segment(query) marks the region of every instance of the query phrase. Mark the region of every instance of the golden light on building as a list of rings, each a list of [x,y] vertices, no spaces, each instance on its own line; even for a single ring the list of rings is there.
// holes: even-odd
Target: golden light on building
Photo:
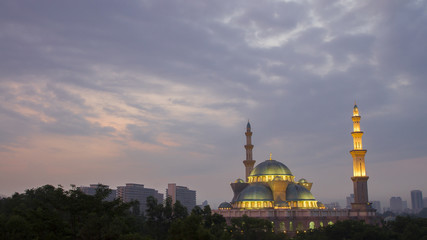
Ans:
[[[247,210],[256,209],[320,209],[324,208],[323,204],[319,203],[313,196],[311,192],[312,183],[303,178],[295,182],[295,177],[286,165],[272,158],[271,152],[268,159],[254,167],[255,162],[252,158],[252,151],[253,147],[251,138],[252,134],[250,123],[248,121],[245,134],[246,136],[246,158],[243,162],[245,166],[246,177],[246,181],[239,179],[230,184],[234,193],[234,197],[230,203],[225,202],[221,204],[221,208],[226,209],[231,205],[233,209]]]
[[[254,146],[251,140],[252,135],[251,126],[248,121],[245,134],[246,138],[246,158],[243,162],[245,169],[245,178],[237,180],[230,184],[234,194],[231,202],[224,202],[220,204],[216,212],[224,216],[228,222],[233,218],[245,216],[267,219],[272,221],[275,231],[281,231],[292,234],[332,224],[337,221],[345,220],[350,218],[375,222],[375,212],[368,203],[367,188],[367,179],[365,165],[365,157],[366,151],[363,147],[362,142],[363,133],[360,126],[361,117],[357,105],[355,104],[352,117],[353,127],[352,135],[353,139],[353,148],[350,152],[353,158],[353,174],[352,178],[354,189],[355,201],[350,209],[326,208],[324,204],[316,200],[311,192],[312,183],[303,178],[296,181],[295,177],[286,165],[272,158],[272,154],[264,161],[255,166],[256,161],[252,159],[252,151]]]
[[[351,151],[350,152],[353,157],[353,176],[357,176],[358,177],[362,176],[366,176],[365,163],[364,156],[365,158],[366,150],[363,149],[362,140],[363,133],[360,129],[360,122],[361,116],[359,115],[359,111],[357,105],[354,105],[353,112],[352,120],[353,122],[353,131],[351,134],[353,138],[353,150]]]
[[[355,201],[352,205],[352,209],[368,209],[369,207],[367,185],[367,181],[369,177],[366,175],[365,160],[365,155],[367,150],[363,149],[362,140],[363,132],[361,131],[360,122],[361,118],[358,107],[355,102],[353,109],[352,123],[353,121],[353,131],[351,134],[353,138],[353,150],[349,151],[353,159],[353,175],[352,179],[354,188]]]

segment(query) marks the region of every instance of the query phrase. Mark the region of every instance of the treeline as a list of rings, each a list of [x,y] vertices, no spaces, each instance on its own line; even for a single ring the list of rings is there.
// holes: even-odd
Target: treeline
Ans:
[[[138,202],[124,203],[119,200],[109,201],[104,200],[111,191],[100,186],[94,196],[87,195],[74,187],[69,190],[65,190],[61,187],[46,186],[29,190],[21,194],[16,193],[12,197],[0,199],[0,239],[15,240],[38,239],[49,240],[53,239],[106,240],[180,240],[184,239],[223,240],[234,240],[291,239],[286,234],[274,232],[272,224],[269,220],[246,217],[232,219],[231,224],[227,225],[225,219],[220,215],[212,213],[209,206],[202,208],[196,207],[189,214],[185,207],[178,202],[173,205],[169,197],[164,203],[158,203],[156,199],[151,197],[147,199],[147,211],[143,214],[139,214],[139,207]],[[349,221],[339,222],[334,225],[298,234],[294,239],[311,239],[315,240],[330,239],[373,239],[377,240],[386,239],[427,239],[427,219],[405,217],[399,217],[394,221],[381,227],[368,225],[357,221]]]
[[[69,190],[49,185],[29,190],[22,194],[16,193],[11,197],[0,200],[0,239],[11,240],[31,240],[35,239],[46,240],[72,240],[76,239],[83,240],[154,240],[197,239],[282,239],[272,232],[272,226],[271,222],[261,219],[244,218],[234,219],[232,225],[228,226],[224,218],[220,215],[212,213],[209,205],[203,208],[195,207],[189,214],[184,206],[178,202],[173,205],[170,197],[163,203],[158,203],[156,199],[152,197],[147,198],[147,211],[140,215],[138,202],[124,203],[120,200],[104,201],[111,191],[100,185],[94,196],[85,194],[74,186]]]

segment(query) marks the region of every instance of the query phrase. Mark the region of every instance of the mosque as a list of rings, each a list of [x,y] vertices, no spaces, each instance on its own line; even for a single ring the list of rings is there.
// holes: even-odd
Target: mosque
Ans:
[[[289,168],[281,162],[272,159],[271,154],[269,159],[262,162],[255,166],[255,161],[252,157],[253,149],[251,123],[247,123],[245,135],[246,135],[246,158],[243,162],[245,169],[245,179],[238,179],[230,184],[234,194],[231,202],[222,202],[215,212],[224,216],[229,222],[232,217],[240,217],[244,215],[272,220],[275,230],[293,233],[323,226],[347,219],[360,219],[372,224],[379,223],[375,212],[368,200],[367,179],[365,168],[365,157],[366,151],[362,146],[362,137],[363,133],[360,129],[360,117],[358,108],[355,103],[353,110],[353,133],[352,131],[354,149],[349,152],[353,158],[353,182],[355,201],[350,209],[328,209],[312,195],[311,190],[313,183],[302,178],[297,181]]]

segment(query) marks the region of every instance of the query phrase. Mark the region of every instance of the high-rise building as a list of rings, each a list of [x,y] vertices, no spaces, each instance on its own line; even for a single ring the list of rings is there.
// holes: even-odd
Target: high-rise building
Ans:
[[[149,196],[151,196],[157,199],[158,203],[163,203],[163,194],[159,193],[156,189],[145,188],[143,184],[127,183],[125,184],[127,185],[117,187],[117,197],[121,199],[124,202],[130,202],[134,200],[136,200],[139,202],[139,206],[140,214],[144,214],[146,209],[146,201]]]
[[[330,202],[332,203],[324,204],[324,205],[326,209],[341,209],[341,207],[339,203],[337,202]]]
[[[391,197],[390,200],[390,211],[394,213],[401,213],[402,211],[402,201],[401,197]]]
[[[209,205],[208,201],[206,200],[205,201],[204,200],[200,206],[202,207],[202,208]]]
[[[372,201],[372,208],[376,209],[378,213],[381,213],[381,202],[379,201]]]
[[[422,210],[423,206],[423,201],[422,192],[419,190],[412,190],[411,193],[411,197],[412,209],[414,213],[417,213]]]
[[[347,202],[346,207],[347,209],[351,209],[351,203],[354,203],[354,194],[350,194],[350,195],[346,197],[346,204]]]
[[[426,208],[427,206],[427,197],[423,197],[423,207]]]
[[[88,195],[92,195],[92,196],[96,194],[96,191],[98,187],[102,187],[109,188],[109,186],[108,185],[96,184],[90,184],[90,186],[82,186],[78,188],[84,193]],[[116,197],[116,190],[111,190],[111,193],[104,199],[107,201],[113,201]]]
[[[178,201],[184,206],[187,208],[188,212],[192,212],[191,211],[196,205],[196,191],[195,191],[183,186],[178,186],[174,183],[169,183],[167,188],[166,191],[166,195],[171,197],[172,201],[173,205],[174,204]]]
[[[355,103],[353,110],[353,114],[352,118],[353,124],[353,131],[351,134],[353,138],[353,142],[354,148],[350,152],[353,158],[353,177],[351,177],[353,182],[354,192],[354,203],[351,203],[352,209],[359,210],[365,210],[370,208],[370,205],[368,201],[368,197],[367,180],[370,178],[366,175],[365,162],[365,155],[367,151],[366,149],[363,149],[362,140],[363,132],[360,127],[360,122],[361,116],[359,115],[359,111],[357,106]]]
[[[406,200],[402,200],[402,210],[405,211],[408,207],[407,201]]]

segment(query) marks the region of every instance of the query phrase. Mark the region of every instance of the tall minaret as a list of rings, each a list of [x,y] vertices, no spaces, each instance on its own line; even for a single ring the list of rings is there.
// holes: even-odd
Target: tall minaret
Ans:
[[[243,161],[244,165],[245,165],[246,181],[247,183],[250,173],[252,170],[256,161],[254,159],[253,161],[252,152],[254,145],[252,145],[251,140],[252,133],[251,130],[251,126],[248,120],[246,131],[245,133],[246,137],[246,145],[244,146],[246,150],[246,160]]]
[[[353,109],[353,114],[352,118],[353,124],[353,131],[351,134],[353,138],[353,142],[354,148],[350,152],[353,158],[353,175],[352,179],[354,187],[354,203],[352,203],[352,209],[367,209],[371,207],[368,201],[368,196],[367,181],[369,177],[366,175],[365,164],[365,155],[367,150],[363,149],[362,143],[362,139],[363,133],[360,128],[360,120],[361,118],[356,102]]]

